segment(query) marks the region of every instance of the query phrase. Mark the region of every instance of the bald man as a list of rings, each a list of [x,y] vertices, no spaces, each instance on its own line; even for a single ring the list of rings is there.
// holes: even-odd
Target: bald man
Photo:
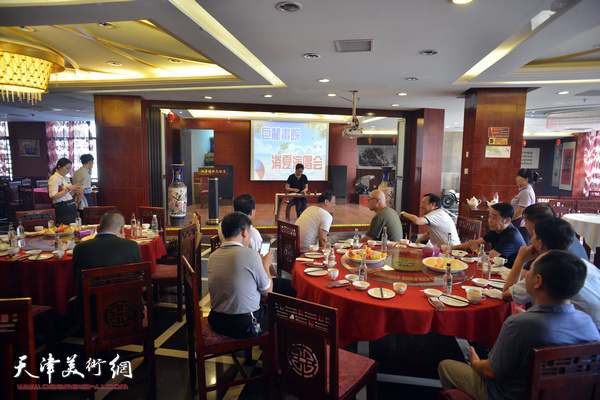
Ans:
[[[383,232],[383,228],[387,227],[388,240],[395,241],[402,240],[403,236],[402,226],[398,215],[395,210],[387,206],[387,201],[385,193],[380,190],[375,190],[371,192],[368,201],[368,205],[370,210],[376,213],[372,220],[366,235],[361,238],[361,242],[365,242],[370,239],[381,240],[381,236]]]

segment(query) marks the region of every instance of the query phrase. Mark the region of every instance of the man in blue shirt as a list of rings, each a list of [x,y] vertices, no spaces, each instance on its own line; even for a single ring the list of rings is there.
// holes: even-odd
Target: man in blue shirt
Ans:
[[[587,268],[581,259],[570,253],[553,249],[537,258],[526,276],[526,288],[537,304],[524,313],[513,315],[506,319],[498,338],[487,360],[481,360],[471,346],[471,366],[454,360],[443,360],[437,368],[444,389],[459,388],[477,400],[522,399],[524,395],[530,352],[532,348],[596,341],[600,341],[600,335],[590,316],[575,309],[569,299],[577,294],[584,284]]]
[[[492,247],[490,254],[490,259],[500,256],[507,259],[506,267],[511,268],[518,252],[521,246],[525,246],[525,242],[522,236],[518,230],[511,222],[514,213],[514,209],[509,203],[498,203],[491,206],[489,210],[488,222],[490,230],[482,237],[453,247],[456,250],[467,250],[476,253],[480,244],[485,243],[490,243]]]

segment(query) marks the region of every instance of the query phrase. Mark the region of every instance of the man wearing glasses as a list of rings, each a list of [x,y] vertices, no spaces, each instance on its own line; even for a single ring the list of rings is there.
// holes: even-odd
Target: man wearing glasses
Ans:
[[[368,200],[368,205],[370,210],[376,213],[372,220],[369,228],[365,235],[361,239],[361,244],[372,239],[380,241],[384,226],[387,230],[388,240],[393,241],[400,241],[403,237],[402,226],[398,215],[394,209],[387,207],[386,200],[386,196],[384,192],[379,190],[372,191]]]

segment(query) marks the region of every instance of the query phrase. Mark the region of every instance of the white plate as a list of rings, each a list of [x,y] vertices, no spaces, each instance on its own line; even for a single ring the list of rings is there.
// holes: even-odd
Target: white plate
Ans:
[[[452,253],[453,256],[458,257],[463,257],[468,255],[468,253],[467,251],[459,250],[453,250]]]
[[[339,248],[341,249],[336,249],[336,252],[339,254],[346,254],[348,250],[343,248]]]
[[[490,286],[497,289],[502,290],[504,286],[504,282],[498,282],[491,281],[489,282],[489,286]]]
[[[72,256],[73,254],[73,250],[67,250],[66,253],[67,255]]]
[[[465,307],[469,304],[468,299],[464,298],[460,296],[452,295],[443,295],[437,298],[443,303],[450,306],[457,307]],[[459,300],[455,300],[454,298],[464,300],[464,302]],[[452,297],[447,297],[450,296]]]
[[[342,242],[338,242],[340,243],[336,243],[338,249],[339,248],[344,248],[344,249],[351,248],[351,244],[350,243]],[[335,245],[334,247],[336,247]],[[341,244],[341,247],[340,246]]]
[[[359,276],[355,274],[347,274],[345,277],[346,280],[353,282],[358,280],[359,278]]]
[[[477,262],[479,261],[479,257],[462,257],[461,260],[467,263]]]
[[[31,261],[36,261],[45,260],[49,259],[53,257],[53,254],[40,254],[39,256],[35,255],[28,258]]]
[[[305,257],[313,259],[324,258],[324,254],[317,252],[308,252],[304,254]]]
[[[381,290],[380,288],[372,288],[368,290],[368,294],[373,297],[375,298],[382,299],[389,299],[394,298],[396,294],[393,290],[385,288],[382,289],[383,291],[383,298],[381,295]]]
[[[414,248],[422,248],[426,246],[425,244],[421,243],[409,243],[408,246]]]
[[[41,253],[43,251],[38,249],[36,250],[29,250],[25,252],[25,254],[30,256],[32,255],[36,255]]]
[[[9,242],[8,235],[0,235],[0,240],[4,241],[2,242],[7,242],[7,243]]]
[[[315,270],[317,269],[312,268],[308,268],[304,271],[307,275],[314,276],[323,276],[327,274],[327,270],[321,269]]]
[[[440,272],[445,272],[445,261],[444,263],[444,267],[439,267],[431,265],[435,259],[440,259],[449,260],[442,257],[429,257],[422,260],[423,264],[424,264],[429,268],[435,271]],[[453,264],[452,268],[451,273],[456,273],[464,270],[468,268],[468,265],[460,260],[453,259],[449,261]]]
[[[37,236],[42,235],[45,233],[42,231],[38,231],[36,232],[24,232],[25,236]]]
[[[6,251],[0,251],[0,257],[7,256],[8,254],[8,252]]]

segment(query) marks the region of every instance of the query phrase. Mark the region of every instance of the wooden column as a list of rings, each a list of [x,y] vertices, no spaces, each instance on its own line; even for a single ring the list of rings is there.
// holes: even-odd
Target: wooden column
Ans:
[[[128,221],[132,213],[137,211],[138,205],[150,205],[149,186],[148,139],[145,101],[139,96],[121,96],[99,95],[94,97],[95,119],[97,134],[97,160],[99,179],[99,205],[115,205]]]
[[[491,200],[497,191],[501,202],[510,202],[518,190],[515,180],[518,171],[521,165],[521,158],[525,112],[526,96],[529,88],[511,88],[507,89],[491,88],[469,89],[465,94],[465,108],[461,174],[459,215],[470,216],[471,212],[466,200],[474,196],[479,199],[483,200],[478,210],[487,210],[486,201]],[[509,134],[507,146],[510,146],[510,158],[489,158],[485,156],[486,149],[488,145],[488,131],[489,127],[509,127]]]

